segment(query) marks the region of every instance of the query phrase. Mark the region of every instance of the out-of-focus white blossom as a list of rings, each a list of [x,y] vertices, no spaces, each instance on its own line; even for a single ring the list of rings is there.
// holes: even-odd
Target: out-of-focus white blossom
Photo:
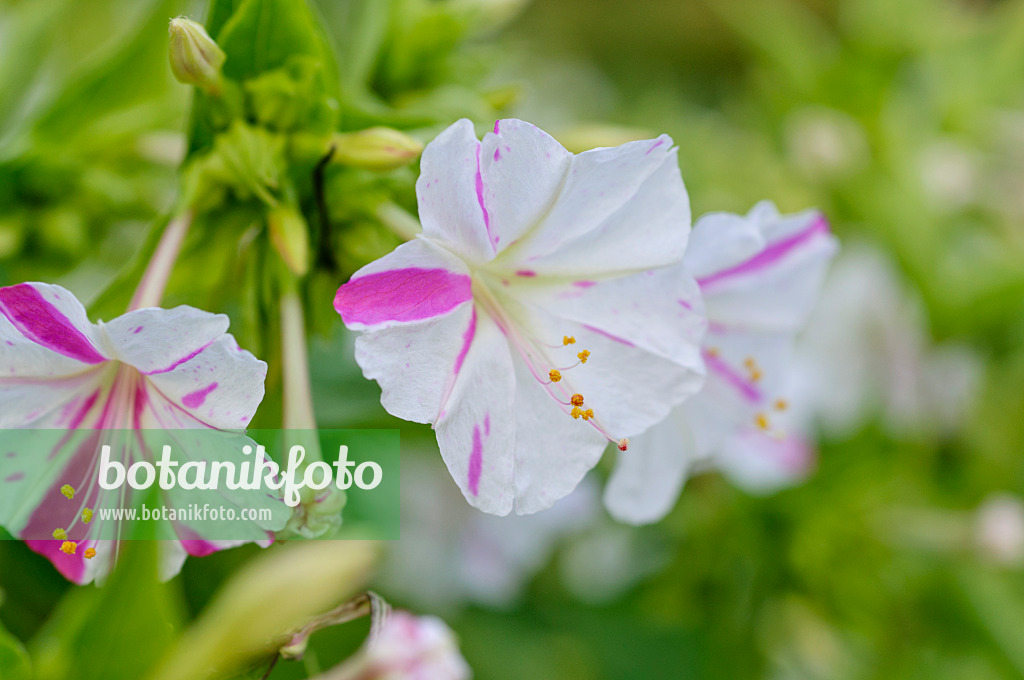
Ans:
[[[332,671],[320,676],[319,680],[468,680],[472,675],[470,668],[460,653],[454,634],[440,619],[433,617],[417,617],[401,610],[392,613],[356,656]]]
[[[600,511],[598,493],[592,479],[587,479],[572,493],[547,511],[533,515],[500,518],[478,512],[467,506],[438,461],[422,456],[404,455],[401,467],[403,483],[402,521],[403,531],[401,540],[388,543],[386,555],[378,574],[378,588],[392,597],[409,602],[426,611],[445,611],[469,602],[495,607],[505,607],[514,604],[528,582],[550,559],[559,541],[591,524]]]
[[[1024,563],[1024,504],[1018,497],[1007,494],[995,494],[986,499],[979,507],[975,516],[975,541],[978,549],[984,557],[996,563],[1013,566],[1018,566]]]
[[[902,280],[889,257],[876,248],[860,245],[845,249],[832,268],[819,302],[795,353],[798,373],[795,402],[812,405],[812,416],[829,436],[844,436],[862,426],[867,419],[879,415],[895,434],[928,432],[949,433],[957,428],[970,405],[979,379],[980,360],[964,346],[951,343],[935,344],[930,340],[924,307],[916,293]]]

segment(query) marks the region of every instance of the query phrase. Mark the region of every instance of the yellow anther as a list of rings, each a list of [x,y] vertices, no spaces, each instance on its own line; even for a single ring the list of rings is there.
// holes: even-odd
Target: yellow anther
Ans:
[[[716,358],[719,356],[720,352],[718,348],[713,347],[708,349],[707,350],[706,352],[709,357]]]
[[[617,443],[618,449],[622,452],[627,451],[630,443],[628,438],[621,438]]]
[[[583,413],[582,409],[578,407],[573,407],[570,414],[574,419],[579,419]]]
[[[75,542],[70,541],[66,541],[62,543],[60,550],[68,555],[73,555],[76,553],[77,545]]]
[[[584,405],[584,398],[582,394],[577,393],[572,395],[570,399],[570,403],[574,406],[578,407]]]
[[[577,356],[581,363],[585,364],[589,358],[590,354],[589,350],[583,350],[577,354]]]
[[[53,538],[58,540],[62,540],[62,541],[67,539],[67,534],[65,530],[61,528],[53,530],[52,534]]]
[[[573,344],[577,341],[576,340],[573,336],[563,336],[563,346],[567,346],[568,345]]]
[[[763,413],[758,413],[755,419],[756,424],[759,429],[764,430],[769,430],[769,421],[767,415]]]
[[[66,484],[61,487],[60,492],[66,497],[70,500],[74,498],[75,490],[72,486]]]
[[[755,369],[751,371],[750,376],[750,380],[753,382],[758,382],[762,379],[763,375],[760,371]]]
[[[87,559],[91,559],[96,556],[97,552],[94,548],[90,548],[85,551],[84,556]]]
[[[779,398],[774,403],[774,408],[779,411],[785,411],[788,407],[788,402],[784,399]]]
[[[582,416],[585,421],[594,418],[594,413],[593,409],[586,409],[582,414]]]
[[[82,512],[81,518],[84,523],[89,523],[93,517],[93,512],[90,508],[85,508]]]
[[[549,371],[549,378],[551,382],[555,383],[559,382],[562,378],[560,371],[556,370],[557,369],[553,369]]]
[[[757,369],[757,364],[754,358],[748,357],[744,360],[744,364],[748,369],[753,370]]]

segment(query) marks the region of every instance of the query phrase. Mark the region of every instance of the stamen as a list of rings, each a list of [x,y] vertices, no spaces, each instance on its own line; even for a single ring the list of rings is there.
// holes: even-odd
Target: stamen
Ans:
[[[591,354],[589,350],[582,350],[577,354],[578,362],[572,366],[544,369],[553,365],[549,350],[555,350],[576,343],[576,337],[564,335],[562,344],[554,346],[523,334],[518,326],[506,313],[487,285],[474,286],[474,291],[479,293],[478,299],[483,308],[488,312],[511,343],[519,353],[532,376],[559,405],[565,414],[575,419],[584,418],[588,424],[608,440],[619,446],[628,446],[628,441],[612,436],[591,409],[584,409],[564,400],[571,399],[574,393],[570,380],[563,381],[563,372],[586,362]]]
[[[60,489],[61,494],[70,500],[74,498],[75,491],[73,487],[69,484],[65,484]]]
[[[75,555],[77,547],[77,543],[70,541],[66,541],[62,543],[60,550],[68,555]]]
[[[584,401],[584,398],[582,394],[577,393],[572,395],[570,402],[573,406],[579,407],[583,405]]]
[[[94,548],[88,548],[84,553],[84,557],[87,559],[91,559],[96,556],[97,552]]]
[[[766,414],[762,413],[758,413],[755,419],[755,422],[758,428],[762,430],[767,431],[770,426],[768,418]]]
[[[53,538],[58,540],[62,540],[62,541],[67,539],[67,534],[65,529],[59,528],[53,531],[52,534]]]
[[[707,355],[713,358],[717,358],[720,354],[720,350],[718,348],[712,347],[706,350]]]
[[[92,520],[93,516],[93,512],[90,508],[85,508],[82,512],[81,518],[84,523],[88,523]]]
[[[622,452],[627,451],[630,443],[628,438],[621,438],[617,443],[618,449]]]
[[[785,411],[788,407],[788,402],[784,399],[781,398],[776,400],[774,404],[774,408],[778,411]]]

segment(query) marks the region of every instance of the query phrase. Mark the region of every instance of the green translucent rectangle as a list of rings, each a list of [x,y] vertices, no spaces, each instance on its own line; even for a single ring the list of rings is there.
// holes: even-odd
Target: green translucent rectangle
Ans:
[[[254,430],[244,433],[199,429],[191,430],[0,430],[0,525],[17,540],[57,540],[86,545],[96,541],[146,539],[197,541],[197,550],[204,541],[266,541],[270,539],[398,539],[400,531],[399,431],[395,430]]]

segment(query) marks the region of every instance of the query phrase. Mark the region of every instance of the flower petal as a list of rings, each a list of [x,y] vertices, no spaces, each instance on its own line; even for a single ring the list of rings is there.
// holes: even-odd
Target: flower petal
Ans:
[[[96,329],[89,321],[83,306],[69,291],[58,286],[40,283],[24,283],[0,289],[0,341],[4,348],[0,362],[0,374],[45,377],[68,374],[105,361]]]
[[[500,515],[508,514],[513,508],[515,497],[515,442],[517,434],[517,413],[513,408],[513,396],[515,389],[512,361],[506,340],[492,319],[487,314],[477,314],[473,335],[457,375],[448,392],[435,425],[440,450],[451,474],[469,502],[483,511]]]
[[[448,313],[472,299],[471,280],[465,265],[461,260],[429,240],[422,238],[402,245],[388,255],[364,267],[355,273],[349,282],[340,287],[334,301],[334,307],[350,330],[373,330],[403,324],[423,322]]]
[[[582,419],[576,421],[560,408],[547,391],[531,374],[521,359],[517,358],[515,404],[516,421],[514,478],[515,488],[515,510],[520,516],[545,510],[574,490],[586,474],[600,459],[608,443],[607,439]]]
[[[823,216],[814,210],[797,215],[759,222],[758,226],[766,238],[766,247],[751,257],[725,269],[702,276],[698,280],[707,303],[708,316],[713,325],[723,324],[739,328],[758,328],[794,332],[804,324],[817,297],[827,265],[838,248]],[[710,229],[702,229],[699,237],[694,233],[698,243],[715,238]],[[763,209],[747,219],[761,219]]]
[[[167,373],[196,356],[227,332],[230,322],[226,315],[209,313],[189,306],[180,306],[173,309],[150,308],[131,311],[103,325],[110,342],[115,358],[133,366],[144,374]]]
[[[573,365],[578,351],[585,349],[591,353],[586,363],[563,373],[565,383],[584,396],[614,437],[635,436],[666,416],[672,407],[698,391],[703,383],[704,369],[699,347],[704,328],[701,302],[694,283],[680,266],[593,283],[588,286],[538,284],[520,284],[502,301],[538,339],[549,344],[570,334],[577,343],[549,352],[553,367]]]
[[[459,307],[450,313],[415,325],[401,325],[362,334],[355,341],[355,358],[365,377],[378,382],[382,390],[381,403],[391,415],[415,422],[431,423],[438,419],[442,408],[464,366],[465,360],[476,335],[478,314],[470,303]]]
[[[515,269],[527,269],[542,274],[570,277],[590,277],[601,274],[641,271],[680,262],[685,250],[690,226],[689,200],[678,169],[677,150],[669,137],[663,135],[657,139],[630,143],[614,148],[595,149],[575,156],[558,199],[537,227],[512,251],[503,255]]]
[[[482,262],[493,258],[494,249],[489,236],[490,216],[486,205],[481,173],[481,147],[471,122],[467,119],[461,119],[448,128],[426,146],[421,158],[421,173],[416,185],[420,219],[426,236],[437,239],[460,255],[472,261]]]
[[[670,512],[675,505],[689,471],[694,463],[692,433],[685,419],[670,417],[646,432],[631,439],[629,451],[618,453],[614,470],[605,488],[604,502],[611,515],[621,522],[639,525],[657,522]]]
[[[512,245],[534,227],[556,201],[572,161],[572,155],[549,135],[531,124],[515,119],[508,119],[495,122],[494,133],[485,133],[480,146],[480,189],[488,217],[487,227],[490,240],[495,251],[500,251]]]
[[[241,429],[247,426],[264,396],[264,382],[267,371],[267,364],[246,351],[239,348],[233,336],[225,334],[195,355],[168,372],[151,374],[144,379],[155,389],[143,388],[139,393],[144,401],[144,410],[152,414],[159,426],[168,429],[179,427],[211,427],[221,429]],[[197,420],[197,424],[189,425],[182,421],[179,411]]]
[[[716,467],[722,470],[737,485],[752,493],[767,494],[792,485],[807,477],[815,463],[815,449],[807,439],[797,432],[789,432],[778,436],[764,433],[749,427],[733,436],[721,449],[715,460]]]
[[[705,214],[699,218],[693,228],[684,258],[685,264],[691,274],[699,279],[712,276],[720,272],[730,269],[755,256],[765,248],[766,240],[758,221],[747,216],[730,213],[719,212]]]

